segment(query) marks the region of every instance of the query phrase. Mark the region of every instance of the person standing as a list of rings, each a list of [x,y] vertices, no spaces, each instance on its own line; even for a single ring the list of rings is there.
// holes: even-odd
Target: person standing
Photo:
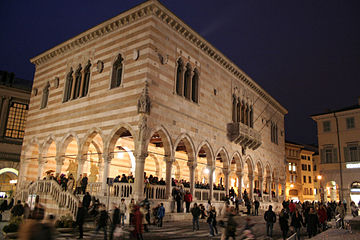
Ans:
[[[258,216],[258,211],[260,204],[260,203],[256,198],[254,202],[255,208],[255,216]]]
[[[84,172],[84,176],[81,181],[81,189],[83,194],[85,194],[88,182],[87,174],[85,173]]]
[[[282,233],[282,236],[284,240],[286,240],[288,231],[289,231],[289,227],[288,222],[289,216],[285,208],[283,208],[280,213],[279,216],[279,222]]]
[[[180,213],[181,211],[181,207],[182,195],[179,188],[177,187],[176,186],[176,191],[175,195],[176,194],[175,198],[177,206],[177,213]]]
[[[235,240],[237,224],[234,218],[235,214],[235,210],[232,206],[229,211],[227,225],[226,224],[225,234],[225,238],[226,240],[230,239],[230,237],[234,240]]]
[[[127,207],[125,203],[125,199],[123,198],[122,197],[121,202],[119,206],[120,220],[122,226],[124,226],[125,220],[125,216],[127,211]]]
[[[212,209],[211,208],[208,214],[207,222],[209,226],[209,231],[210,229],[209,236],[211,237],[215,236],[214,234],[214,230],[213,223],[214,217]]]
[[[327,212],[324,206],[322,205],[320,205],[320,207],[318,211],[318,215],[319,223],[322,229],[322,231],[325,231],[326,230],[327,222],[326,224],[327,218]]]
[[[295,230],[297,239],[300,240],[300,235],[301,225],[304,225],[303,219],[301,215],[298,210],[299,209],[296,209],[294,214],[292,216],[291,222],[291,226],[293,226]]]
[[[143,217],[141,212],[140,211],[140,207],[137,205],[135,205],[134,208],[134,215],[132,221],[132,225],[134,226],[134,230],[132,231],[132,235],[138,240],[143,240],[142,234],[143,230],[142,225],[143,227],[142,220],[143,222]]]
[[[73,193],[74,183],[74,179],[72,174],[70,174],[68,178],[67,185],[67,190],[71,192],[72,193]]]
[[[160,205],[158,209],[157,215],[158,221],[158,227],[162,227],[163,221],[163,219],[165,215],[165,209],[162,202],[161,204],[160,202]]]
[[[213,223],[212,221],[213,225],[214,232],[217,236],[218,232],[217,227],[217,222],[216,218],[217,214],[216,215],[216,210],[215,206],[213,206],[211,212],[213,216]]]
[[[132,198],[129,204],[129,225],[131,225],[133,221],[134,211],[135,203],[133,198]]]
[[[339,203],[335,210],[336,215],[340,214],[339,215],[341,216],[339,216],[341,220],[341,227],[344,228],[344,224],[345,210],[344,203],[343,205],[340,201]]]
[[[80,194],[81,192],[81,186],[82,178],[82,174],[80,174],[79,177],[76,182],[75,193],[76,194]]]
[[[186,193],[184,199],[184,200],[186,204],[186,213],[189,213],[190,211],[190,205],[193,199],[192,200],[192,196],[190,192],[191,191],[186,191]]]
[[[199,230],[199,218],[201,211],[197,204],[198,203],[194,203],[193,208],[192,207],[191,211],[193,218],[193,231],[198,230]]]
[[[118,207],[114,202],[113,205],[114,208],[113,209],[112,222],[110,236],[110,240],[112,240],[114,235],[114,232],[116,228],[120,223],[120,211]]]
[[[268,211],[265,212],[264,217],[264,218],[266,222],[266,228],[267,236],[272,237],[273,230],[273,226],[276,221],[276,216],[274,212],[272,210],[272,205],[269,205],[269,207]]]
[[[86,211],[86,210],[83,206],[82,202],[79,202],[77,214],[76,219],[76,224],[79,228],[79,235],[78,239],[83,239],[83,227]]]

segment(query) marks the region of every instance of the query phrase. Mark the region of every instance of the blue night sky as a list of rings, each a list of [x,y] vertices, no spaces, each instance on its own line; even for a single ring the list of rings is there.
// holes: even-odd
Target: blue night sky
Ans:
[[[285,125],[287,139],[301,143],[315,143],[317,138],[316,125],[308,115],[323,112],[327,109],[339,108],[356,104],[360,93],[360,0],[292,0],[221,0],[180,0],[161,0],[164,5],[233,61],[288,110]],[[9,0],[1,0],[0,5],[0,70],[14,72],[18,78],[32,80],[35,68],[29,61],[29,59],[134,6],[143,2],[138,0],[69,1]]]

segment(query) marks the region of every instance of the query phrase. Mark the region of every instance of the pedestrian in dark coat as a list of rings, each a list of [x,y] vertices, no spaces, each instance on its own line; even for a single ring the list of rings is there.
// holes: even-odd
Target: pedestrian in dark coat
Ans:
[[[276,221],[276,216],[274,212],[272,210],[272,205],[269,205],[269,207],[268,211],[265,212],[264,217],[264,218],[266,222],[266,228],[267,236],[272,237],[273,230],[273,226]]]
[[[207,222],[209,226],[209,231],[210,229],[209,235],[210,237],[214,236],[214,229],[213,224],[214,218],[214,214],[212,210],[210,210],[208,215]]]
[[[260,204],[260,203],[256,198],[254,202],[255,210],[255,215],[258,216],[258,211]]]
[[[159,227],[162,227],[163,221],[163,219],[165,215],[165,209],[162,202],[161,204],[160,202],[160,205],[157,212],[158,224]]]
[[[100,215],[98,220],[98,224],[96,230],[96,234],[98,233],[100,229],[103,229],[104,233],[104,239],[107,240],[107,226],[108,214],[106,210],[105,205],[102,205],[100,208]]]
[[[279,222],[282,233],[282,236],[284,240],[287,238],[287,234],[289,230],[288,219],[289,219],[289,215],[286,210],[286,209],[283,208],[280,213],[279,216]]]
[[[237,223],[234,218],[235,214],[236,214],[235,209],[232,208],[229,213],[228,218],[228,219],[225,230],[225,238],[226,240],[230,239],[230,237],[234,240],[236,239],[236,233]]]
[[[291,222],[291,226],[293,226],[295,230],[296,234],[298,240],[300,240],[300,234],[301,226],[304,225],[305,225],[303,221],[302,215],[299,213],[298,209],[296,209],[294,214],[292,216]]]
[[[327,222],[326,224],[327,218],[327,212],[324,206],[322,205],[321,205],[318,211],[318,215],[319,223],[322,228],[322,231],[325,231],[326,229]]]
[[[86,209],[83,206],[82,202],[79,202],[77,214],[76,221],[76,225],[79,226],[79,239],[82,239],[83,237],[83,226],[86,213]]]
[[[133,221],[132,224],[134,226],[134,230],[132,231],[132,235],[138,240],[143,240],[142,234],[143,230],[143,222],[142,224],[143,217],[140,211],[140,207],[137,205],[135,205],[134,208],[134,215],[132,221]]]
[[[24,212],[24,208],[23,205],[22,205],[20,200],[18,200],[16,205],[12,208],[11,212],[12,216],[22,216]]]
[[[311,207],[307,219],[307,230],[309,238],[310,238],[316,235],[317,233],[317,229],[319,225],[318,217],[313,207]]]
[[[82,193],[85,194],[88,182],[88,178],[85,172],[84,175],[84,176],[81,181],[81,185]]]
[[[85,207],[88,211],[91,201],[91,197],[89,193],[90,192],[86,192],[86,193],[83,198],[83,207]]]
[[[201,211],[199,207],[198,208],[197,203],[194,203],[193,208],[192,207],[191,211],[193,218],[193,231],[198,230],[199,230],[199,217],[201,213]]]

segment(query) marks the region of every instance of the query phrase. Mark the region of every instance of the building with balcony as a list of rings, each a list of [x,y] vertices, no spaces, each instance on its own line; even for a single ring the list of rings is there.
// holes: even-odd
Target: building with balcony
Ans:
[[[319,170],[322,177],[321,184],[321,188],[324,189],[324,201],[344,200],[349,204],[351,200],[358,203],[360,199],[360,139],[360,97],[358,104],[318,114],[312,115],[312,119],[317,122],[318,139],[320,158],[320,166]]]
[[[17,182],[20,162],[21,147],[22,145],[24,134],[26,118],[29,104],[31,88],[32,82],[15,77],[15,74],[4,71],[0,71],[0,196],[8,195],[15,190],[15,186]]]
[[[47,191],[43,181],[39,181],[50,171],[78,176],[85,173],[89,176],[88,190],[99,197],[110,196],[111,202],[118,201],[119,196],[141,200],[146,195],[149,199],[163,201],[168,208],[172,189],[172,179],[185,182],[185,187],[199,202],[211,199],[216,203],[233,187],[239,195],[246,189],[252,199],[256,197],[264,202],[277,204],[283,199],[285,188],[284,116],[288,111],[282,106],[242,70],[158,1],[149,0],[31,59],[36,68],[30,106],[21,157],[19,196],[26,197],[26,192]],[[108,179],[122,174],[135,176],[135,182],[130,184],[116,183],[108,190],[106,183]],[[165,179],[166,185],[151,185],[144,189],[144,178],[150,175]],[[74,199],[71,194],[60,199]],[[36,184],[29,187],[28,182]]]

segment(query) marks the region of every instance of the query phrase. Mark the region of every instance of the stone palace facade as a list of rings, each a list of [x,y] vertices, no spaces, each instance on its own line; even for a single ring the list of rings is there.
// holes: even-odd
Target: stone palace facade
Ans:
[[[284,115],[288,112],[252,79],[225,56],[156,0],[149,0],[35,57],[31,61],[36,67],[21,157],[20,182],[19,190],[43,177],[47,171],[77,175],[87,173],[91,192],[100,196],[108,195],[106,180],[122,174],[134,174],[135,180],[131,187],[131,198],[144,199],[144,173],[165,179],[166,185],[161,189],[156,189],[154,198],[167,199],[171,197],[171,178],[190,182],[190,190],[198,200],[218,199],[232,187],[238,192],[248,191],[253,199],[256,195],[264,202],[283,200],[285,188],[285,144]],[[196,191],[196,183],[209,184],[209,189]],[[225,186],[223,192],[213,189],[213,184]]]

